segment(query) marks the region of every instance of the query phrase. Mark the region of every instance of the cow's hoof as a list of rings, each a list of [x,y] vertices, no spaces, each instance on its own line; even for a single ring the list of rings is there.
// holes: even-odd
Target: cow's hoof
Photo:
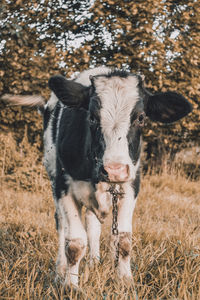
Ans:
[[[135,286],[135,281],[134,283],[133,277],[127,276],[122,276],[124,277],[120,278],[119,279],[120,284],[124,287],[123,288],[130,290],[134,289],[132,290],[134,290]]]
[[[130,287],[134,286],[134,282],[133,277],[129,277],[125,276],[123,278],[123,282],[125,286]]]
[[[56,285],[62,285],[63,287],[64,281],[64,277],[63,277],[58,274],[56,274],[54,281]]]
[[[82,289],[78,286],[76,285],[64,283],[66,284],[63,286],[64,290],[64,295],[69,296],[71,300],[72,299],[73,299],[79,295],[80,297],[80,299],[86,299],[85,294]]]
[[[63,287],[64,287],[65,294],[69,294],[70,293],[79,291],[79,287],[76,285],[71,284],[67,283],[64,283]]]
[[[89,268],[91,269],[95,269],[99,266],[100,262],[100,257],[98,256],[96,257],[91,257],[89,261]]]
[[[55,283],[59,283],[63,284],[65,279],[66,271],[66,265],[63,265],[57,264],[56,270]]]

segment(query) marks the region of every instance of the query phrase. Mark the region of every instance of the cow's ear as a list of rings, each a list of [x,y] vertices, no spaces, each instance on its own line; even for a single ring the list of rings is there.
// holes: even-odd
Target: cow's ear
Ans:
[[[64,77],[60,75],[54,75],[56,76],[52,76],[49,80],[49,88],[54,92],[58,99],[66,105],[70,107],[83,107],[87,108],[88,107],[89,95],[89,88],[84,86],[83,85],[72,80],[68,80]]]
[[[146,114],[151,120],[160,122],[165,123],[171,123],[176,121],[182,118],[192,111],[192,105],[181,95],[174,92],[163,92],[165,93],[160,93],[152,95],[148,95],[145,107],[146,113]]]

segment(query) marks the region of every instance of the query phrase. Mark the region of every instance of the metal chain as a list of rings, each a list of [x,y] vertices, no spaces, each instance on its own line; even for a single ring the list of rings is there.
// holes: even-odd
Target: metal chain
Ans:
[[[119,260],[119,239],[118,222],[118,200],[122,197],[124,193],[120,190],[120,191],[117,190],[115,184],[111,184],[111,185],[108,191],[109,191],[112,196],[112,235],[116,237],[114,241],[114,245],[116,250],[115,263],[114,262],[115,267],[117,267]]]

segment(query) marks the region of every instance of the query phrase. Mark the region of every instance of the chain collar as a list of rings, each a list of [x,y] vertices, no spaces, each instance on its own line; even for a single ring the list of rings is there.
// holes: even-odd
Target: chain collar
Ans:
[[[119,191],[117,188],[116,184],[111,184],[109,189],[108,190],[112,196],[112,235],[116,237],[114,243],[115,248],[116,248],[115,267],[117,267],[119,260],[119,240],[118,221],[118,200],[120,200],[124,194],[124,193],[121,186],[119,186]]]

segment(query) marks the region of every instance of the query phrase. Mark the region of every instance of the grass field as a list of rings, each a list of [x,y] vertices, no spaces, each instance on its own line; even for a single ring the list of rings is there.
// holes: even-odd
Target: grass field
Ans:
[[[162,174],[146,175],[142,178],[141,190],[133,217],[132,269],[135,285],[128,288],[116,280],[114,271],[111,266],[109,254],[109,236],[111,220],[110,215],[103,226],[101,242],[101,264],[95,269],[89,270],[87,258],[82,261],[80,268],[80,291],[71,291],[68,296],[71,299],[189,299],[200,299],[200,181],[191,181],[179,173],[163,171]],[[25,176],[25,171],[16,173],[12,180],[2,172],[0,188],[0,299],[68,299],[63,294],[62,288],[54,283],[56,257],[57,253],[57,236],[54,219],[54,206],[49,182],[42,167],[38,167],[38,171],[28,177],[29,183],[28,188],[23,187],[20,180],[20,176]],[[37,168],[32,159],[29,163],[29,170]],[[5,164],[1,170],[5,170]]]

